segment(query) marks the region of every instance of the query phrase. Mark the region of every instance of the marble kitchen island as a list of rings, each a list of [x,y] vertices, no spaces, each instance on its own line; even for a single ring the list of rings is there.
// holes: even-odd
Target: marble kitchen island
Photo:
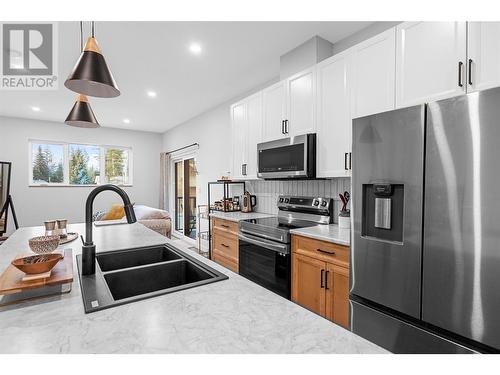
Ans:
[[[81,251],[81,240],[60,246],[73,249],[74,279],[71,293],[0,307],[0,353],[387,353],[383,349],[301,307],[190,251],[187,253],[229,276],[227,280],[127,304],[88,314],[84,312],[75,258]],[[160,244],[169,242],[185,252],[182,241],[172,241],[139,224],[135,223],[94,228],[94,241],[97,246],[97,252]],[[43,227],[19,228],[0,248],[0,270],[4,270],[17,253],[29,253],[28,238],[43,234]],[[68,230],[84,233],[84,224],[69,225]]]

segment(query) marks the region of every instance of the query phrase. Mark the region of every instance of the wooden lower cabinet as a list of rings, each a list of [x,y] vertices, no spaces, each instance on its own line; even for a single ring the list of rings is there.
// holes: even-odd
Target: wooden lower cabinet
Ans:
[[[324,274],[325,262],[319,261],[313,258],[307,256],[296,254],[292,254],[292,300],[297,303],[306,308],[321,315],[325,316],[326,299],[326,295],[324,290],[324,286],[322,286]]]
[[[216,218],[212,218],[212,237],[211,241],[212,253],[212,260],[229,269],[234,272],[239,273],[239,250],[238,227],[238,223]]]
[[[344,254],[350,250],[347,246],[333,245],[337,250],[334,255],[325,253],[325,248],[332,248],[332,244],[295,235],[292,238],[292,301],[344,327],[349,329],[349,269],[344,257],[338,258],[338,249]]]

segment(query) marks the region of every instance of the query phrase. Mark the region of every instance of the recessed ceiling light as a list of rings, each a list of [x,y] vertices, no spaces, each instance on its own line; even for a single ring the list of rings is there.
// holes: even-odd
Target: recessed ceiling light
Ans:
[[[39,112],[40,111],[40,107],[34,106],[32,106],[31,109],[35,112]]]
[[[147,95],[152,98],[155,98],[157,95],[158,94],[154,91],[147,91]]]
[[[130,124],[130,119],[126,118],[122,120],[124,121],[123,122],[126,124]]]
[[[191,43],[189,47],[190,52],[196,55],[199,55],[201,53],[202,49],[200,44],[196,43]]]

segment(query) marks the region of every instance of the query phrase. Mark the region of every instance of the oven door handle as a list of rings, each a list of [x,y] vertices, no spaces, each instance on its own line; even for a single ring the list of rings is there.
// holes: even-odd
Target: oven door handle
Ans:
[[[289,246],[286,244],[282,244],[276,243],[266,240],[252,236],[246,235],[240,232],[239,235],[239,239],[245,241],[254,245],[262,247],[279,253],[288,254],[289,252]]]

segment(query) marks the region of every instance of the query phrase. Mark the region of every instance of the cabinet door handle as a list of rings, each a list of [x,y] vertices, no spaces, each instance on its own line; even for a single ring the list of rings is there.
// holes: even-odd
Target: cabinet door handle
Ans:
[[[331,255],[335,255],[335,252],[334,251],[330,251],[319,248],[317,248],[318,253],[319,252],[326,253]]]
[[[322,269],[321,268],[320,279],[320,288],[324,288],[323,279],[324,281],[324,271],[326,270]]]
[[[241,174],[244,175],[244,164],[242,164],[241,167]]]
[[[247,175],[247,164],[245,163],[246,164],[242,164],[242,175],[245,176]]]
[[[352,168],[352,154],[353,153],[349,152],[349,170],[353,169]]]
[[[328,269],[325,273],[325,290],[326,290],[330,289],[328,287],[328,276],[329,272]]]
[[[458,85],[459,87],[463,87],[462,77],[463,63],[464,62],[459,61],[458,66]]]
[[[288,134],[289,133],[288,124],[288,120],[285,120],[285,134]]]
[[[281,125],[281,130],[282,134],[285,134],[285,122],[283,119]]]
[[[468,61],[468,81],[469,85],[473,86],[472,77],[472,65],[473,61],[474,60],[470,59]]]
[[[347,154],[349,153],[344,153],[344,166],[345,170],[348,170],[347,161]]]

